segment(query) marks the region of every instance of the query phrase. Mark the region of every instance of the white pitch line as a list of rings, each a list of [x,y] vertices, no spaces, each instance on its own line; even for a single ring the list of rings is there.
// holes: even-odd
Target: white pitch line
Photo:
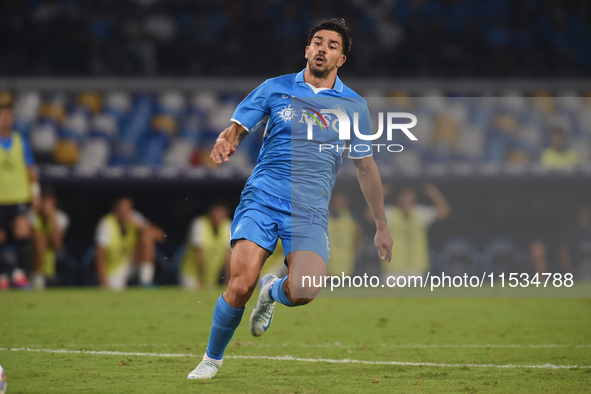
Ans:
[[[366,347],[401,348],[431,348],[435,349],[460,348],[514,348],[518,349],[527,348],[533,349],[556,348],[591,348],[591,344],[343,344],[339,343],[327,344],[290,344],[286,343],[280,344],[258,344],[251,342],[234,342],[229,345],[248,347],[277,348],[295,348],[299,347],[306,348],[362,348]],[[121,344],[101,344],[106,347],[171,347],[179,344],[174,345],[161,343],[123,343]],[[79,348],[84,347],[92,347],[97,344],[74,344],[70,343],[60,345]],[[20,347],[40,347],[47,346],[47,344],[21,344]]]
[[[503,365],[487,364],[461,364],[418,362],[380,361],[376,361],[349,359],[302,358],[290,356],[260,356],[226,355],[225,359],[240,359],[261,360],[284,361],[313,362],[348,364],[382,365],[405,366],[451,367],[499,368],[507,368],[511,369],[516,368],[551,369],[591,368],[591,366],[542,364],[543,365],[519,365],[507,364]],[[103,355],[130,356],[167,357],[202,357],[201,355],[174,353],[149,353],[106,351],[80,350],[54,349],[9,348],[0,348],[0,350],[8,351],[23,352],[57,353],[66,354],[80,354]]]

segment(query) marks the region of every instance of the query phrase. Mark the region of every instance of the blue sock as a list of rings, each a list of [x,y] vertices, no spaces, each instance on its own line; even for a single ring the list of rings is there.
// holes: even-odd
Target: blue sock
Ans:
[[[284,290],[284,283],[288,278],[287,274],[286,276],[274,282],[269,291],[269,295],[271,299],[289,307],[293,307],[294,306],[289,300]]]
[[[220,360],[223,358],[223,354],[227,346],[240,322],[245,309],[246,308],[236,309],[229,305],[224,299],[222,294],[218,299],[214,310],[212,326],[208,346],[206,352],[207,356],[215,360]]]

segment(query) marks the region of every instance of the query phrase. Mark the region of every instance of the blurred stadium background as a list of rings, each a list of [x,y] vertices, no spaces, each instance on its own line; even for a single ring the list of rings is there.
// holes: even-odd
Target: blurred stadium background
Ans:
[[[138,210],[167,233],[167,241],[158,246],[156,281],[161,284],[178,284],[179,252],[185,243],[191,219],[204,213],[214,201],[223,200],[233,211],[239,200],[239,194],[255,163],[262,136],[249,136],[228,164],[215,169],[207,154],[220,131],[227,127],[236,104],[265,78],[298,71],[304,66],[303,52],[309,27],[326,16],[344,17],[353,34],[353,49],[339,76],[373,105],[398,109],[418,115],[418,142],[396,155],[375,155],[384,180],[391,192],[386,201],[394,205],[397,190],[435,183],[451,206],[452,216],[428,229],[432,271],[456,265],[460,271],[480,270],[492,260],[521,272],[565,272],[561,249],[568,247],[580,266],[591,262],[590,236],[582,230],[573,235],[582,206],[591,202],[591,6],[588,1],[531,0],[456,0],[244,1],[133,0],[119,1],[36,0],[24,1],[0,1],[0,90],[15,96],[15,129],[28,138],[41,174],[41,184],[55,187],[59,207],[71,217],[65,241],[71,269],[66,285],[95,285],[92,251],[96,225],[118,197],[131,196]],[[559,133],[571,158],[565,162],[543,161],[554,132]],[[348,198],[355,219],[362,223],[364,204],[358,188]],[[356,183],[353,166],[348,162],[338,177],[337,188]],[[419,194],[419,202],[430,202]]]

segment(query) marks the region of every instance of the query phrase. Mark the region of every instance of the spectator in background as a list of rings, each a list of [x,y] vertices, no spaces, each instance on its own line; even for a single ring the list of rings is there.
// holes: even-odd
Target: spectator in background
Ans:
[[[548,270],[547,247],[545,243],[541,240],[537,240],[532,242],[529,246],[529,271],[532,276],[538,273],[540,274],[550,272]]]
[[[553,128],[550,133],[550,147],[544,150],[541,157],[541,164],[548,169],[567,169],[576,167],[580,161],[578,153],[573,149],[566,147],[564,131],[558,128]]]
[[[29,284],[25,272],[27,260],[27,248],[31,235],[31,227],[27,217],[31,204],[35,207],[38,205],[40,190],[32,153],[27,140],[19,133],[13,130],[14,120],[12,96],[6,93],[0,93],[0,248],[10,241],[15,247],[17,268],[5,261],[5,254],[0,253],[0,292],[9,288],[11,279],[13,285],[20,288],[27,288]]]
[[[451,208],[446,199],[437,187],[431,184],[424,184],[423,189],[424,193],[428,196],[434,205],[432,206],[420,205],[416,203],[417,196],[414,188],[405,188],[399,193],[396,206],[386,206],[386,215],[390,232],[394,242],[392,250],[392,260],[390,264],[382,261],[382,268],[384,276],[395,275],[425,275],[430,267],[428,239],[428,229],[435,221],[444,219],[450,216]]]
[[[356,253],[359,245],[360,233],[359,227],[357,223],[353,218],[350,212],[347,198],[343,192],[338,191],[333,193],[329,206],[329,221],[328,228],[330,243],[330,253],[328,269],[328,275],[339,276],[345,275],[348,276],[353,275]]]
[[[42,192],[39,210],[31,214],[31,221],[33,229],[34,255],[33,282],[33,286],[38,289],[42,289],[46,285],[60,285],[62,281],[58,278],[56,267],[58,260],[64,262],[64,255],[63,242],[69,223],[69,218],[67,214],[57,208],[57,199],[53,189],[47,188]]]
[[[164,241],[165,235],[162,229],[149,223],[145,217],[134,209],[133,201],[128,198],[120,198],[114,205],[113,211],[102,218],[98,225],[96,233],[96,264],[100,287],[121,290],[126,288],[128,280],[132,279],[139,271],[139,283],[143,286],[151,286],[154,278],[155,252],[156,243]]]
[[[575,280],[587,280],[591,279],[591,206],[585,203],[580,209],[577,219],[573,223],[566,225],[562,232],[561,242],[559,252],[560,262],[564,273],[572,273]]]
[[[229,269],[230,245],[230,229],[231,223],[228,213],[228,209],[223,203],[214,203],[209,209],[207,214],[194,219],[190,226],[187,249],[181,263],[180,274],[181,285],[185,288],[190,289],[213,287],[218,285],[222,276],[225,284],[230,276],[224,274],[226,269]]]

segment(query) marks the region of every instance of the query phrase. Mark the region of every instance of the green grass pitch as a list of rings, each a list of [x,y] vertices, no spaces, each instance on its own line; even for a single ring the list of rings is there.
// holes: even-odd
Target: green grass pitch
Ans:
[[[8,393],[72,393],[77,392],[126,393],[192,393],[196,392],[229,393],[340,393],[379,392],[395,393],[490,392],[591,392],[591,299],[318,299],[305,307],[287,308],[278,304],[270,330],[260,338],[251,337],[248,330],[248,318],[256,297],[247,306],[243,320],[227,350],[224,366],[212,381],[188,381],[186,376],[198,363],[206,347],[214,304],[221,291],[191,292],[171,288],[150,290],[136,289],[115,293],[91,289],[50,290],[45,292],[7,292],[0,295],[0,363],[7,373]],[[563,368],[535,368],[548,364]],[[360,361],[385,362],[365,364]],[[353,362],[333,362],[349,359]]]

